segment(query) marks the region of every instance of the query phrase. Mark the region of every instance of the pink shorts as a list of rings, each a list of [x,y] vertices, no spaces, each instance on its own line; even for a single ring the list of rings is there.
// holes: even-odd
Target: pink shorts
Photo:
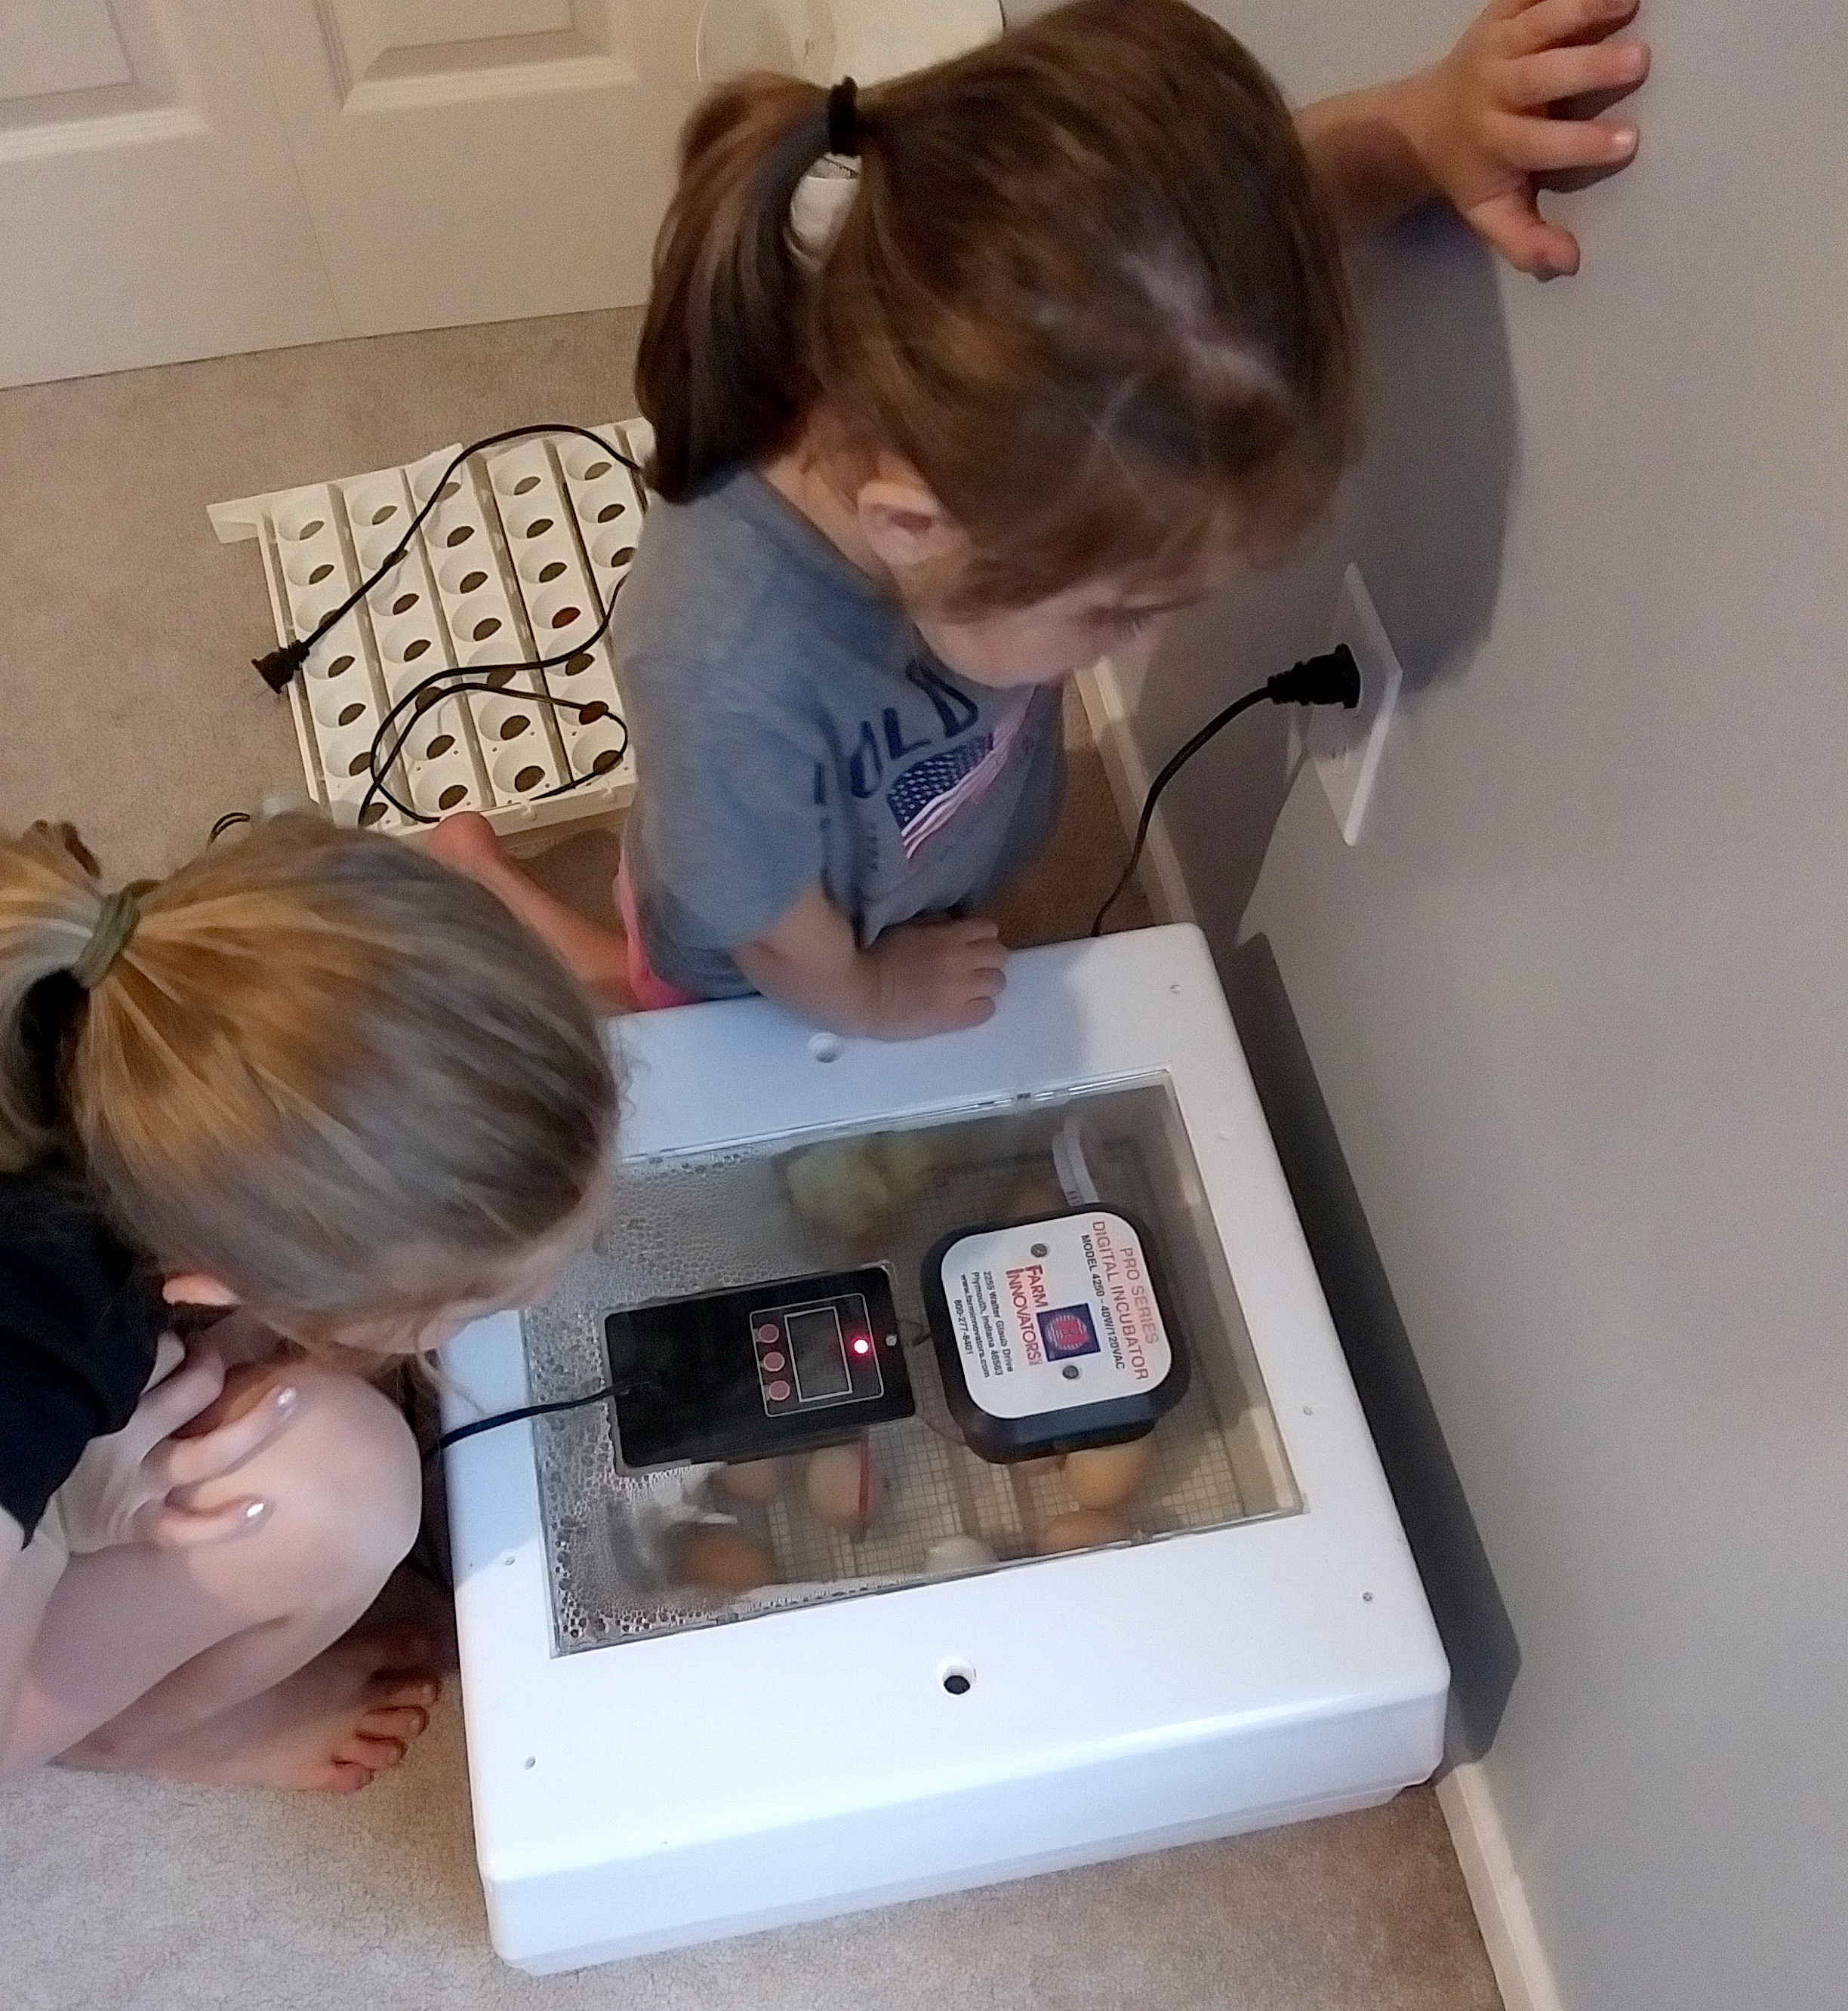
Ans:
[[[626,940],[626,977],[640,1010],[656,1010],[698,1002],[698,995],[673,986],[655,973],[649,963],[642,938],[632,884],[625,858],[620,863],[614,888]]]

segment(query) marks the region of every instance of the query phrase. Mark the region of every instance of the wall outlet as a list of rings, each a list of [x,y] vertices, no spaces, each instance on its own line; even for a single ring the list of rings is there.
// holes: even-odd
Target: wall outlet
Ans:
[[[1350,647],[1361,671],[1360,703],[1352,710],[1319,706],[1308,713],[1303,737],[1346,843],[1353,846],[1359,838],[1402,682],[1401,667],[1356,565],[1346,569],[1329,645],[1331,649],[1344,642]]]

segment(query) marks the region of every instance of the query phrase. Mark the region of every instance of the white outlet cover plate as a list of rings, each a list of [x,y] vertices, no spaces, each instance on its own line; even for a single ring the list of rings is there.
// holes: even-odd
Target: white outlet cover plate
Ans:
[[[1351,710],[1333,706],[1317,707],[1308,714],[1305,743],[1347,845],[1354,845],[1359,838],[1401,686],[1402,669],[1358,568],[1351,564],[1346,571],[1328,647],[1348,644],[1361,669],[1362,689],[1358,707]]]

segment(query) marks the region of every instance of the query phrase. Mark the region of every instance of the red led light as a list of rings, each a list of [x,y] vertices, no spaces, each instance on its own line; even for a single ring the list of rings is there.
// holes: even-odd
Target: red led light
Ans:
[[[857,1354],[863,1356],[871,1351],[871,1343],[865,1337],[856,1337],[853,1344],[854,1352]]]

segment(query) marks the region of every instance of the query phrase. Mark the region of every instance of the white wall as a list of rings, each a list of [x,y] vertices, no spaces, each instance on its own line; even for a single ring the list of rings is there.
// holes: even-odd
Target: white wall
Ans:
[[[1583,276],[1544,287],[1495,271],[1461,230],[1425,219],[1383,246],[1366,272],[1376,390],[1371,451],[1332,529],[1296,564],[1201,617],[1150,673],[1135,724],[1151,768],[1209,711],[1322,639],[1341,564],[1358,553],[1416,685],[1360,849],[1344,849],[1312,776],[1286,792],[1277,725],[1221,744],[1174,788],[1169,824],[1230,981],[1349,1344],[1437,1593],[1513,1855],[1569,2011],[1818,2011],[1848,2002],[1848,22],[1839,0],[1738,1],[1648,16],[1658,53],[1636,169],[1566,203],[1586,249]],[[1220,0],[1210,10],[1246,37],[1298,98],[1377,76],[1439,51],[1468,16],[1450,0]],[[1254,897],[1239,920],[1277,804],[1284,803]]]

